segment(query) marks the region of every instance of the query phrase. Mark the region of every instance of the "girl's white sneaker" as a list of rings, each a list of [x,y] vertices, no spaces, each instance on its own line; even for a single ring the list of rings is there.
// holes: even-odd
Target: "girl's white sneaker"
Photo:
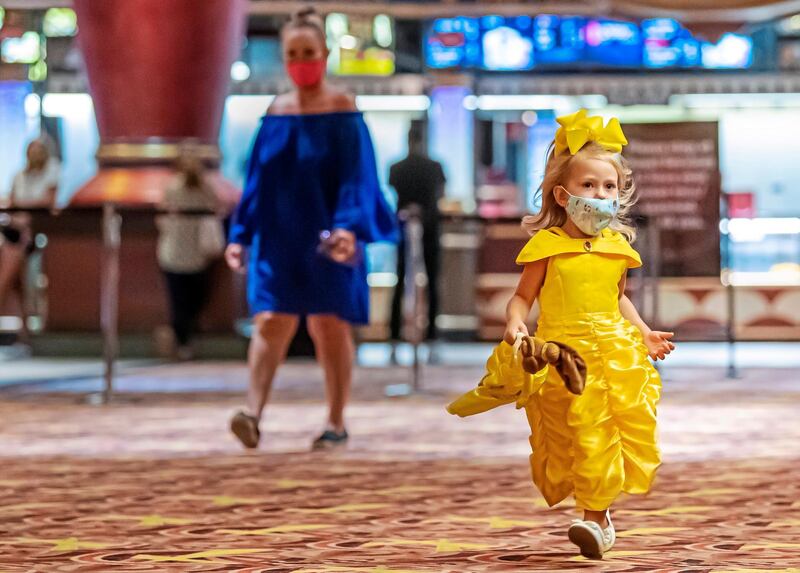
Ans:
[[[608,526],[604,529],[598,524],[592,521],[574,520],[568,531],[569,540],[580,548],[581,555],[591,559],[601,559],[605,553],[611,549],[615,543],[616,537],[615,530],[609,514],[607,514]]]

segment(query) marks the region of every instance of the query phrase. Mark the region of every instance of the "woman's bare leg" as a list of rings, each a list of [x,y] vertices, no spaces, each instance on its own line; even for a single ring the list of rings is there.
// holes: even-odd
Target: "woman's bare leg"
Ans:
[[[324,370],[329,411],[329,417],[328,422],[335,431],[341,433],[344,429],[344,410],[350,394],[354,357],[354,346],[351,324],[333,315],[310,315],[308,319],[308,330],[314,342],[317,358]]]
[[[284,360],[290,343],[296,331],[298,324],[298,316],[272,312],[255,315],[254,326],[248,353],[248,362],[250,374],[250,384],[247,397],[247,413],[259,420],[267,402],[275,374],[279,366]]]

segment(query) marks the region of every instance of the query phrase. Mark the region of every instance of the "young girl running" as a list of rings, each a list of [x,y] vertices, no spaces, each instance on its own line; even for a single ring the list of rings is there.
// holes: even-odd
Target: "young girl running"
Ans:
[[[488,372],[477,388],[450,404],[448,412],[465,417],[512,401],[525,408],[531,429],[531,464],[533,481],[551,507],[572,494],[584,516],[570,525],[567,535],[585,557],[600,558],[616,541],[609,509],[621,493],[647,493],[661,460],[656,441],[656,407],[661,391],[660,377],[648,358],[662,359],[673,350],[672,333],[650,330],[625,294],[627,269],[641,266],[640,256],[630,245],[636,234],[626,219],[635,191],[631,172],[620,152],[627,142],[616,118],[604,126],[601,117],[588,117],[585,109],[558,119],[559,127],[547,161],[541,190],[542,206],[539,214],[523,218],[523,226],[532,236],[515,261],[524,267],[517,289],[507,306],[507,325],[503,342],[496,348],[487,365]],[[526,320],[536,299],[541,307],[535,336],[575,350],[585,366],[585,388],[576,390],[572,380],[563,379],[554,368],[546,366],[534,374],[525,372],[512,344],[529,334]]]

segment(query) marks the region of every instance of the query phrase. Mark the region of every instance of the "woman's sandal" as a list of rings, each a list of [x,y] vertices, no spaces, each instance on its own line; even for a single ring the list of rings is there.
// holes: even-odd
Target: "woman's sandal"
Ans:
[[[251,449],[257,448],[260,439],[259,422],[258,418],[239,411],[232,418],[230,424],[230,428],[232,432],[246,448]]]

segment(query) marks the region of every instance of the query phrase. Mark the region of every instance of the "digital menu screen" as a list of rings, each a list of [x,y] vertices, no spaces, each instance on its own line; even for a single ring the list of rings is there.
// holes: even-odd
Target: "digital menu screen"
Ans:
[[[751,37],[739,34],[726,34],[715,44],[697,38],[676,20],[669,18],[656,18],[635,22],[611,19],[541,14],[533,18],[527,16],[513,17],[498,16],[445,18],[432,21],[426,30],[424,52],[427,66],[433,68],[474,68],[492,71],[505,71],[634,68],[663,69],[701,68],[706,69],[741,69],[751,67],[753,58],[753,46]]]
[[[534,68],[533,19],[528,16],[509,18],[498,16],[487,16],[480,19],[481,39],[481,67],[486,70],[499,71],[505,71],[528,70]]]
[[[585,42],[584,59],[591,64],[597,64],[612,67],[637,67],[641,65],[642,57],[642,47],[640,29],[636,23],[624,21],[605,19],[591,19],[586,22],[584,33]]]
[[[438,19],[431,22],[426,33],[424,43],[424,52],[426,64],[430,67],[438,69],[455,68],[470,68],[479,66],[481,53],[480,42],[480,27],[477,19],[464,17]]]
[[[0,58],[4,63],[17,64],[32,64],[38,61],[41,57],[41,47],[40,36],[35,32],[30,31],[25,33],[18,37],[9,37],[5,38],[0,41]]]
[[[555,64],[579,62],[582,58],[585,45],[584,35],[585,19],[573,16],[565,17],[550,15],[540,15],[534,18],[533,31],[533,37],[537,63],[546,64]]]
[[[701,58],[703,67],[709,69],[738,69],[747,68],[752,65],[752,39],[746,36],[738,34],[726,33],[720,39],[717,44],[705,43],[701,46]]]
[[[394,22],[388,15],[380,14],[373,17],[365,16],[352,16],[339,13],[330,13],[326,18],[326,34],[330,51],[328,62],[329,71],[336,75],[363,75],[386,76],[393,74],[395,69],[394,38]]]
[[[698,67],[701,63],[700,42],[675,19],[664,18],[642,20],[641,26],[643,39],[643,65],[648,68],[677,68]]]

